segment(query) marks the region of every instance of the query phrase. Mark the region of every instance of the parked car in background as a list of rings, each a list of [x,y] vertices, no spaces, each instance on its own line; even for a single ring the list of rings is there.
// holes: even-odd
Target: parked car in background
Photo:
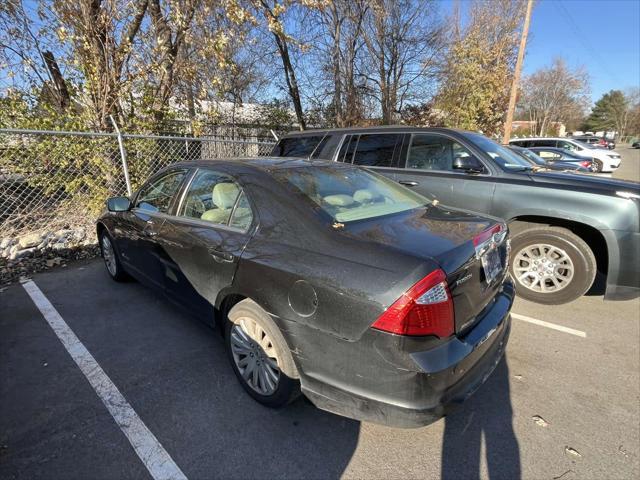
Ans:
[[[108,200],[108,211],[98,219],[97,233],[107,271],[115,281],[128,275],[159,289],[175,301],[223,327],[229,360],[242,387],[255,399],[271,408],[286,405],[302,391],[317,407],[353,418],[404,427],[414,427],[430,423],[442,416],[451,405],[463,401],[485,381],[504,353],[510,329],[510,309],[516,292],[505,267],[508,259],[507,227],[495,219],[433,205],[428,199],[381,175],[349,165],[326,162],[262,158],[250,160],[208,161],[175,164],[149,179],[132,198],[119,197]]]
[[[576,155],[589,160],[596,159],[602,162],[601,169],[597,172],[612,172],[620,166],[621,158],[619,153],[600,148],[596,148],[587,144],[570,139],[564,138],[524,138],[520,139],[510,139],[509,144],[526,148],[539,147],[555,147],[571,151]]]
[[[633,148],[640,148],[640,140],[636,141],[634,141],[631,146]]]
[[[593,135],[576,135],[569,138],[594,146],[609,149],[611,150],[615,148],[615,140],[605,137],[600,137]]]
[[[305,142],[308,146],[304,153],[309,156],[369,167],[445,205],[495,216],[507,220],[512,234],[510,268],[519,294],[524,298],[541,303],[558,304],[574,300],[591,289],[597,270],[606,276],[605,299],[612,300],[636,298],[640,293],[640,184],[587,175],[536,169],[523,157],[477,133],[441,128],[398,127],[338,129],[293,132],[282,138],[280,142]],[[280,148],[277,144],[272,152],[276,155]]]
[[[606,147],[606,142],[599,137],[592,135],[582,135],[580,136],[573,136],[569,138],[593,146],[599,146]]]
[[[544,157],[540,156],[532,149],[528,149],[511,145],[509,149],[523,156],[532,162],[536,166],[553,170],[581,172],[584,173],[591,172],[593,167],[593,162],[579,157],[567,156],[557,153],[554,155],[548,155]]]

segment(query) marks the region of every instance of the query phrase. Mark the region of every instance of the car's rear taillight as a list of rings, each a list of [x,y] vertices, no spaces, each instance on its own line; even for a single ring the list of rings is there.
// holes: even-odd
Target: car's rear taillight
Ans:
[[[592,167],[591,166],[592,162],[590,161],[581,161],[580,164],[582,166],[586,168]]]
[[[392,304],[375,322],[371,327],[379,330],[400,335],[419,336],[433,335],[443,338],[451,336],[454,332],[454,311],[452,298],[447,285],[445,273],[439,269],[432,272],[414,285]]]
[[[473,240],[474,247],[478,247],[492,238],[494,234],[499,233],[504,229],[503,224],[499,223],[490,228],[482,232],[474,237]]]

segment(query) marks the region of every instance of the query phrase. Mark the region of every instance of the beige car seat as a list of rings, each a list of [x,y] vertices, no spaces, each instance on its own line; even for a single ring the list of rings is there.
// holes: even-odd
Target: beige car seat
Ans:
[[[239,193],[239,187],[233,183],[219,183],[214,186],[212,194],[212,201],[216,208],[205,211],[201,216],[202,221],[203,220],[221,224],[227,224],[233,208]]]

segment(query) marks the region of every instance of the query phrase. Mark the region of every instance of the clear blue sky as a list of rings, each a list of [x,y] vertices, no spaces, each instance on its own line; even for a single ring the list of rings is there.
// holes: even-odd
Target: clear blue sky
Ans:
[[[590,78],[592,100],[600,99],[601,95],[613,89],[625,89],[633,86],[640,87],[640,0],[538,0],[534,4],[526,55],[523,68],[524,74],[528,74],[551,63],[552,59],[557,56],[564,58],[570,66],[585,66]],[[466,0],[461,0],[461,13],[464,20]],[[447,12],[453,1],[445,0],[443,6]]]

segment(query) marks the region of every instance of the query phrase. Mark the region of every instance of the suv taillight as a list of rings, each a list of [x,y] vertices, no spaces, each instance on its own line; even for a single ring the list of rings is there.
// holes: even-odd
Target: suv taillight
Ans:
[[[371,327],[379,330],[400,335],[419,336],[433,335],[443,338],[453,335],[454,331],[454,311],[452,298],[447,285],[445,273],[439,269],[432,272],[414,285],[392,304],[375,322]]]

